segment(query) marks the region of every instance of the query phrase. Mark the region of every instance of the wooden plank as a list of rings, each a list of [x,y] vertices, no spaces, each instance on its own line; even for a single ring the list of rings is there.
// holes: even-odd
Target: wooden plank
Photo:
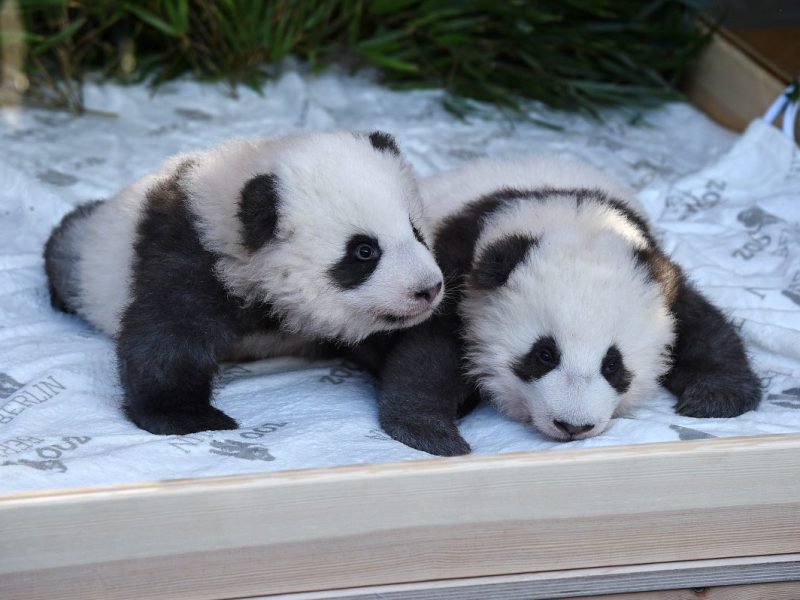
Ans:
[[[775,435],[620,447],[459,458],[134,485],[95,490],[17,495],[0,499],[0,585],[5,599],[172,598],[206,598],[237,597],[466,577],[631,564],[800,552],[800,435]]]
[[[796,593],[800,585],[800,554],[694,561],[602,568],[568,570],[530,574],[424,582],[386,586],[373,586],[344,590],[267,596],[261,596],[248,600],[486,600],[538,600],[581,597],[601,598],[661,598],[654,592],[666,590],[663,597],[700,598],[721,597],[721,590],[734,590],[742,593],[753,581],[752,589],[761,590],[761,585],[773,582],[791,583],[778,589],[793,589]],[[773,598],[766,595],[760,598]]]
[[[569,596],[546,596],[526,594],[522,595],[497,597],[492,595],[466,598],[479,598],[479,600],[536,600],[540,599],[587,600],[798,600],[800,596],[800,582],[777,582],[775,583],[749,584],[732,586],[707,588],[691,588],[675,590],[657,590],[617,594]],[[467,600],[459,596],[432,596],[426,596],[426,600],[439,600],[443,598],[447,600]],[[246,600],[269,600],[285,598],[290,598],[285,596],[263,596],[258,599],[254,598]],[[332,595],[323,597],[338,600],[341,596]],[[375,600],[383,600],[383,596],[374,596]],[[493,590],[487,592],[493,594]]]
[[[683,86],[685,92],[691,101],[720,124],[741,132],[750,121],[762,115],[774,99],[781,93],[788,83],[759,63],[738,44],[734,36],[722,29],[715,33],[710,43],[685,80]]]
[[[742,585],[723,587],[707,588],[619,594],[598,596],[580,596],[581,600],[798,600],[800,596],[800,585],[796,582],[782,582],[777,583]],[[564,600],[574,600],[579,597],[571,597]]]

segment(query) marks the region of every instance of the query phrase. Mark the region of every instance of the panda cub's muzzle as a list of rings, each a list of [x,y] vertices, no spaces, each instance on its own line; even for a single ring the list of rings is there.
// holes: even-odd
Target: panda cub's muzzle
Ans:
[[[405,324],[411,321],[423,320],[429,317],[440,303],[443,296],[443,283],[440,278],[434,285],[425,285],[415,291],[409,292],[407,301],[410,305],[407,312],[389,313],[382,315],[382,318],[389,323],[396,324]]]

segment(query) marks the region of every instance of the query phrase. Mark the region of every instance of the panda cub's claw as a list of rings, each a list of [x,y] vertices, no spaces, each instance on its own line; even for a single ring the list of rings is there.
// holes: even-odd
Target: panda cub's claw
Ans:
[[[438,416],[414,415],[413,420],[399,419],[381,419],[381,425],[384,431],[394,439],[412,448],[438,456],[459,456],[471,453],[471,448],[459,433],[456,425]]]
[[[183,435],[205,431],[238,429],[236,421],[221,411],[207,404],[204,408],[195,406],[188,410],[172,409],[163,409],[155,410],[148,408],[126,406],[125,411],[130,420],[140,428],[157,435]]]
[[[737,375],[721,373],[698,377],[689,382],[683,390],[675,407],[675,411],[682,416],[701,418],[726,418],[735,417],[757,408],[761,399],[762,391],[759,381],[751,371]]]

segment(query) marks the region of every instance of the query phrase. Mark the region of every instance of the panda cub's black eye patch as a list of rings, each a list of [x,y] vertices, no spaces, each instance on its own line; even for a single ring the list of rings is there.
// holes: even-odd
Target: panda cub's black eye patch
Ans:
[[[377,267],[381,257],[381,249],[376,238],[365,235],[354,235],[348,240],[342,257],[333,265],[329,268],[328,272],[335,284],[344,289],[353,289],[361,285],[368,280]]]
[[[528,353],[520,357],[512,366],[513,372],[521,379],[528,382],[542,377],[560,365],[560,353],[555,339],[551,336],[543,336],[536,340]]]
[[[628,389],[632,379],[632,375],[625,367],[622,355],[618,348],[614,344],[608,348],[608,350],[601,363],[601,374],[612,387],[620,394],[625,393]]]

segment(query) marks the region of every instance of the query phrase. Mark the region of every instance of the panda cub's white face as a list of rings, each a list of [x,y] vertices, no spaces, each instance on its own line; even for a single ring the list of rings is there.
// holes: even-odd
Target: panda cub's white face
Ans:
[[[391,137],[385,134],[358,135],[348,132],[323,132],[257,142],[236,156],[237,147],[223,150],[226,165],[236,164],[236,172],[218,172],[194,184],[198,194],[210,194],[216,180],[232,181],[229,193],[239,200],[238,212],[212,215],[211,219],[230,219],[234,227],[207,227],[206,233],[231,230],[240,234],[228,240],[213,240],[212,245],[223,257],[217,271],[228,287],[249,300],[269,303],[285,331],[353,343],[373,333],[412,326],[428,318],[444,296],[442,274],[425,243],[426,226],[415,180]]]
[[[559,440],[580,439],[603,433],[613,416],[658,387],[658,378],[667,371],[666,349],[673,341],[673,323],[661,285],[654,281],[635,250],[646,248],[648,242],[626,218],[609,207],[588,201],[578,205],[573,198],[555,195],[542,201],[523,199],[491,216],[477,244],[476,256],[460,310],[464,319],[471,372],[498,408],[515,419],[532,422],[542,433]]]
[[[292,285],[275,285],[282,297],[275,297],[277,303],[292,307],[283,317],[302,329],[304,318],[317,320],[316,328],[328,329],[328,337],[356,341],[372,333],[411,326],[428,318],[443,297],[442,275],[422,236],[424,221],[416,184],[404,162],[390,147],[378,152],[363,138],[346,149],[339,144],[327,151],[319,146],[297,149],[297,158],[285,162],[286,168],[279,172],[281,196],[286,201],[281,210],[278,239],[285,239],[266,252],[265,260],[291,273]]]

